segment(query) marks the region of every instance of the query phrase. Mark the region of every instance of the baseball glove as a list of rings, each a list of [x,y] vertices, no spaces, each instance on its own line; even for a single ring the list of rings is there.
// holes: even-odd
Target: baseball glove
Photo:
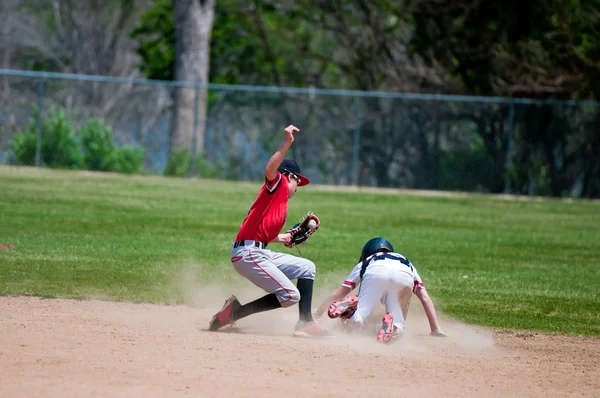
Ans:
[[[307,212],[309,213],[301,219],[299,223],[296,224],[285,232],[291,234],[291,240],[289,244],[286,244],[287,247],[293,247],[297,245],[304,244],[307,240],[320,226],[320,221],[318,217],[311,212]]]
[[[333,302],[328,309],[328,314],[329,318],[335,318],[339,317],[343,320],[350,318],[355,312],[357,308],[358,304],[358,295],[347,295],[343,300]]]

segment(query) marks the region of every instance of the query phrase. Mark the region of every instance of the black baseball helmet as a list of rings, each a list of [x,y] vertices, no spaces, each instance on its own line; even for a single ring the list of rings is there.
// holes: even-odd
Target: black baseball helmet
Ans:
[[[361,262],[373,254],[380,251],[386,251],[393,252],[394,250],[392,245],[389,241],[384,238],[380,237],[376,237],[369,240],[363,247],[361,255],[359,262]]]

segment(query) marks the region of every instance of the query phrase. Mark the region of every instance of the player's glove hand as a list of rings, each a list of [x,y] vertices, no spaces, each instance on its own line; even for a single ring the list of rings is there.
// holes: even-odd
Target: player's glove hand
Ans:
[[[291,234],[291,238],[290,242],[284,245],[288,247],[293,247],[297,245],[305,243],[308,238],[320,227],[320,221],[318,217],[311,212],[307,212],[309,213],[301,219],[299,223],[296,224],[285,232]]]
[[[438,328],[437,330],[431,332],[430,335],[430,336],[439,337],[447,337],[447,336],[442,330]]]

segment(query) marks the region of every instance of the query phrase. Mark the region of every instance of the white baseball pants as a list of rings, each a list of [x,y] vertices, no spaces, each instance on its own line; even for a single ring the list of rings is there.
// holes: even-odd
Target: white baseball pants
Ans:
[[[408,306],[414,284],[413,276],[407,271],[405,266],[397,262],[378,261],[369,265],[363,277],[358,294],[359,299],[357,309],[353,315],[347,321],[359,324],[364,325],[379,301],[385,306],[386,312],[390,312],[394,318],[394,322],[401,330],[404,329],[404,324],[408,309]]]
[[[246,246],[233,247],[231,259],[234,269],[241,275],[268,293],[274,293],[283,307],[289,307],[299,302],[300,296],[298,289],[290,280],[299,279],[315,279],[316,271],[315,265],[312,261],[289,254],[276,252],[271,250],[255,248],[254,241],[246,241]]]

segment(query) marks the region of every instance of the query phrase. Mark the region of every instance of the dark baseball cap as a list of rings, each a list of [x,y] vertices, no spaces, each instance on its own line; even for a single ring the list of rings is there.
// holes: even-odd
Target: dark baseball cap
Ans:
[[[291,173],[297,176],[300,180],[297,186],[302,186],[307,185],[311,182],[309,179],[303,175],[302,176],[300,168],[294,160],[290,159],[284,159],[277,170],[282,173]]]

